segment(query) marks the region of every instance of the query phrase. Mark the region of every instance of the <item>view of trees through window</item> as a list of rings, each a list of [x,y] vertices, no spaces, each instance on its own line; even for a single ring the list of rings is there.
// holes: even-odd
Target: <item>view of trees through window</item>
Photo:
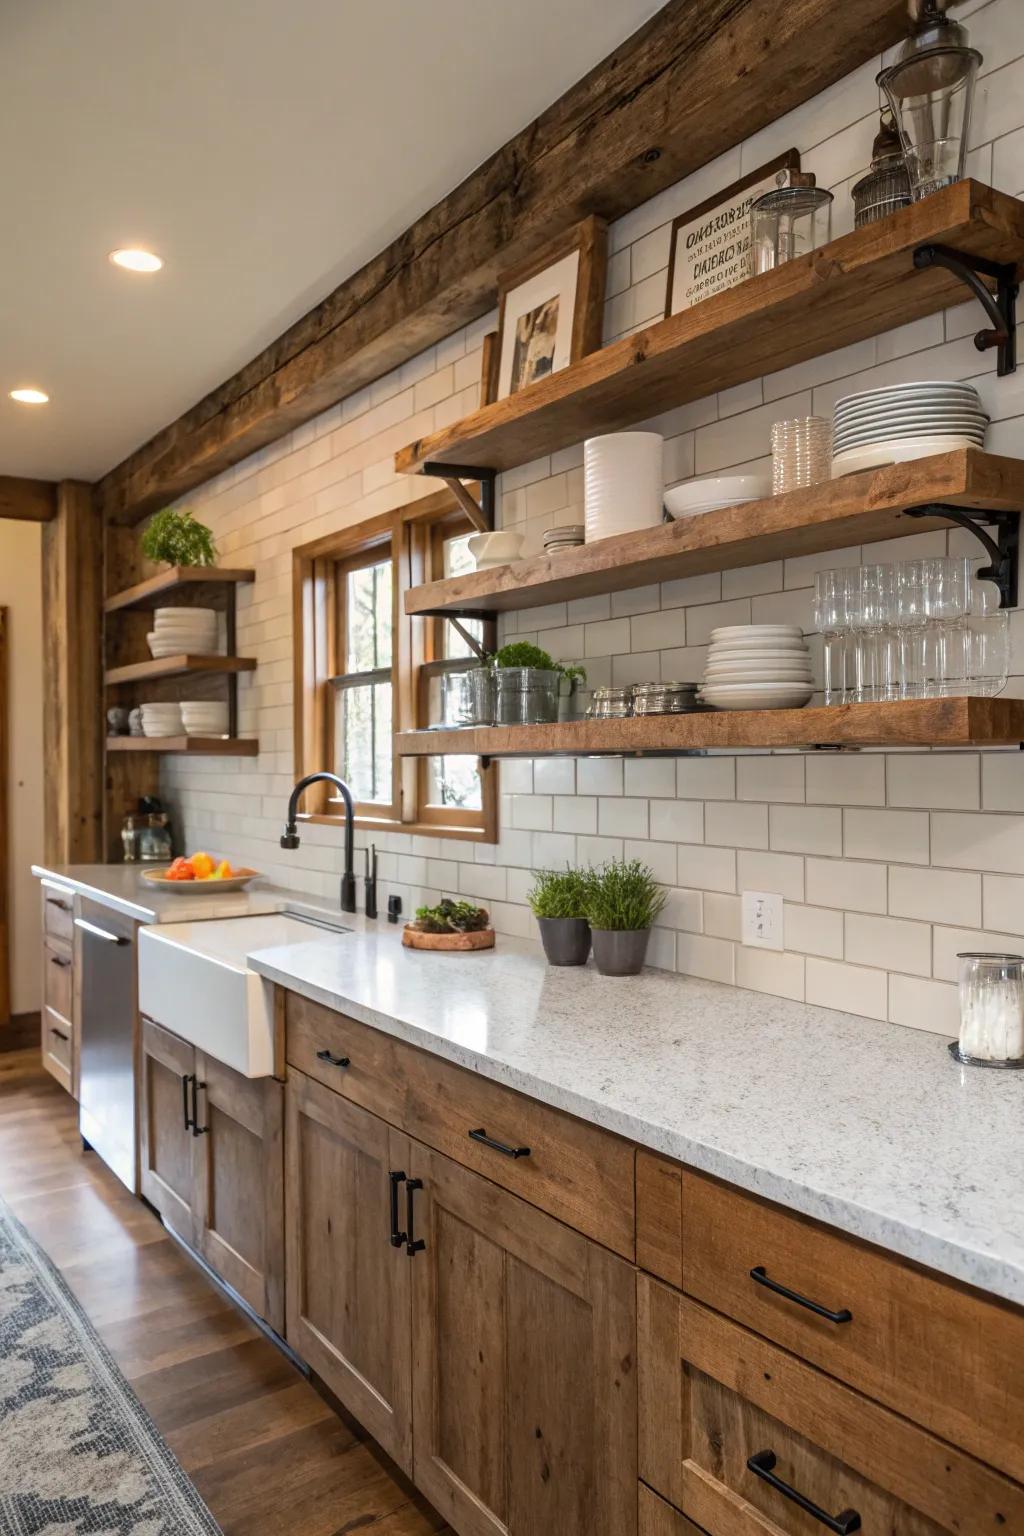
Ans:
[[[384,560],[346,571],[343,597],[344,633],[343,673],[337,677],[336,746],[342,774],[358,803],[392,804],[392,566],[390,553]]]

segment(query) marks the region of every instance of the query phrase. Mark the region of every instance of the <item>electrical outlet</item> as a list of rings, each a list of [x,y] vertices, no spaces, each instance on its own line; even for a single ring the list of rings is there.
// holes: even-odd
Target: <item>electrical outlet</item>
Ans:
[[[742,943],[746,946],[781,951],[784,947],[783,920],[783,898],[780,894],[751,891],[742,891]]]

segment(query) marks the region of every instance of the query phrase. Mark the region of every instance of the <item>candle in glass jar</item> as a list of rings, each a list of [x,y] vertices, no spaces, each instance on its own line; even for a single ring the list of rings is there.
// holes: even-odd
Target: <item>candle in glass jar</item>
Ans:
[[[1024,957],[1004,954],[965,953],[960,955],[960,1003],[961,1021],[959,1042],[962,1058],[985,1062],[1009,1062],[1024,1059]]]

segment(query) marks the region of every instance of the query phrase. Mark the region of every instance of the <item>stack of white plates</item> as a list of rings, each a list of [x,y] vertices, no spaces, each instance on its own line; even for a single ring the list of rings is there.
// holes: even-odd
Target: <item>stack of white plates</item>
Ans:
[[[229,722],[228,704],[212,701],[186,701],[180,705],[181,716],[186,734],[190,736],[222,736],[227,734]]]
[[[584,486],[586,542],[659,524],[662,519],[664,482],[663,469],[663,440],[660,434],[636,431],[616,433],[589,439],[584,444]]]
[[[155,609],[153,631],[146,637],[154,659],[181,654],[215,654],[218,649],[218,618],[216,609],[169,607]]]
[[[861,392],[841,399],[835,405],[832,478],[856,471],[972,446],[983,447],[989,418],[982,408],[977,390],[969,384],[940,381],[922,381]]]
[[[702,701],[715,708],[733,710],[799,708],[807,704],[814,691],[810,654],[799,626],[779,624],[724,626],[712,632],[701,692]]]
[[[143,733],[146,738],[161,738],[181,735],[183,728],[181,708],[178,703],[154,702],[141,705]]]
[[[695,479],[667,489],[664,494],[664,506],[673,519],[680,519],[765,498],[771,495],[771,477],[767,474],[743,474]]]
[[[585,536],[584,524],[575,524],[551,528],[545,531],[543,538],[544,553],[549,554],[561,551],[565,549],[579,547],[584,544]]]

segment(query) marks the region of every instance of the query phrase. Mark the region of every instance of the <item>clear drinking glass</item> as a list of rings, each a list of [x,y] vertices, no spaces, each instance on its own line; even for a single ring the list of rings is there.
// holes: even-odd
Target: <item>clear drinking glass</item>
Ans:
[[[925,688],[927,695],[938,696],[963,693],[968,676],[968,636],[967,619],[970,591],[970,563],[966,557],[942,557],[922,561],[927,621],[925,635]]]
[[[927,620],[925,572],[923,560],[900,561],[895,568],[895,612],[897,655],[897,696],[903,698],[924,697],[926,680],[926,648],[925,639]]]
[[[868,702],[897,696],[895,608],[892,566],[865,566],[854,572],[851,587],[851,619],[854,632],[853,647],[854,696],[857,702]]]
[[[773,494],[780,494],[827,481],[831,478],[832,424],[825,418],[811,416],[780,421],[773,424],[771,431]]]
[[[966,691],[972,695],[992,697],[1002,692],[1008,680],[1010,651],[1009,612],[999,608],[999,591],[990,583],[973,581],[970,588],[970,611],[966,619],[967,635]]]
[[[998,1067],[1024,1067],[1024,956],[1015,953],[958,953],[960,1018],[959,1040],[950,1048],[956,1059],[964,1063]]]
[[[851,580],[857,573],[849,569],[830,569],[816,573],[815,582],[814,615],[816,627],[823,637],[824,698],[827,706],[846,702],[852,688],[852,661],[849,629],[850,621],[850,594]]]

